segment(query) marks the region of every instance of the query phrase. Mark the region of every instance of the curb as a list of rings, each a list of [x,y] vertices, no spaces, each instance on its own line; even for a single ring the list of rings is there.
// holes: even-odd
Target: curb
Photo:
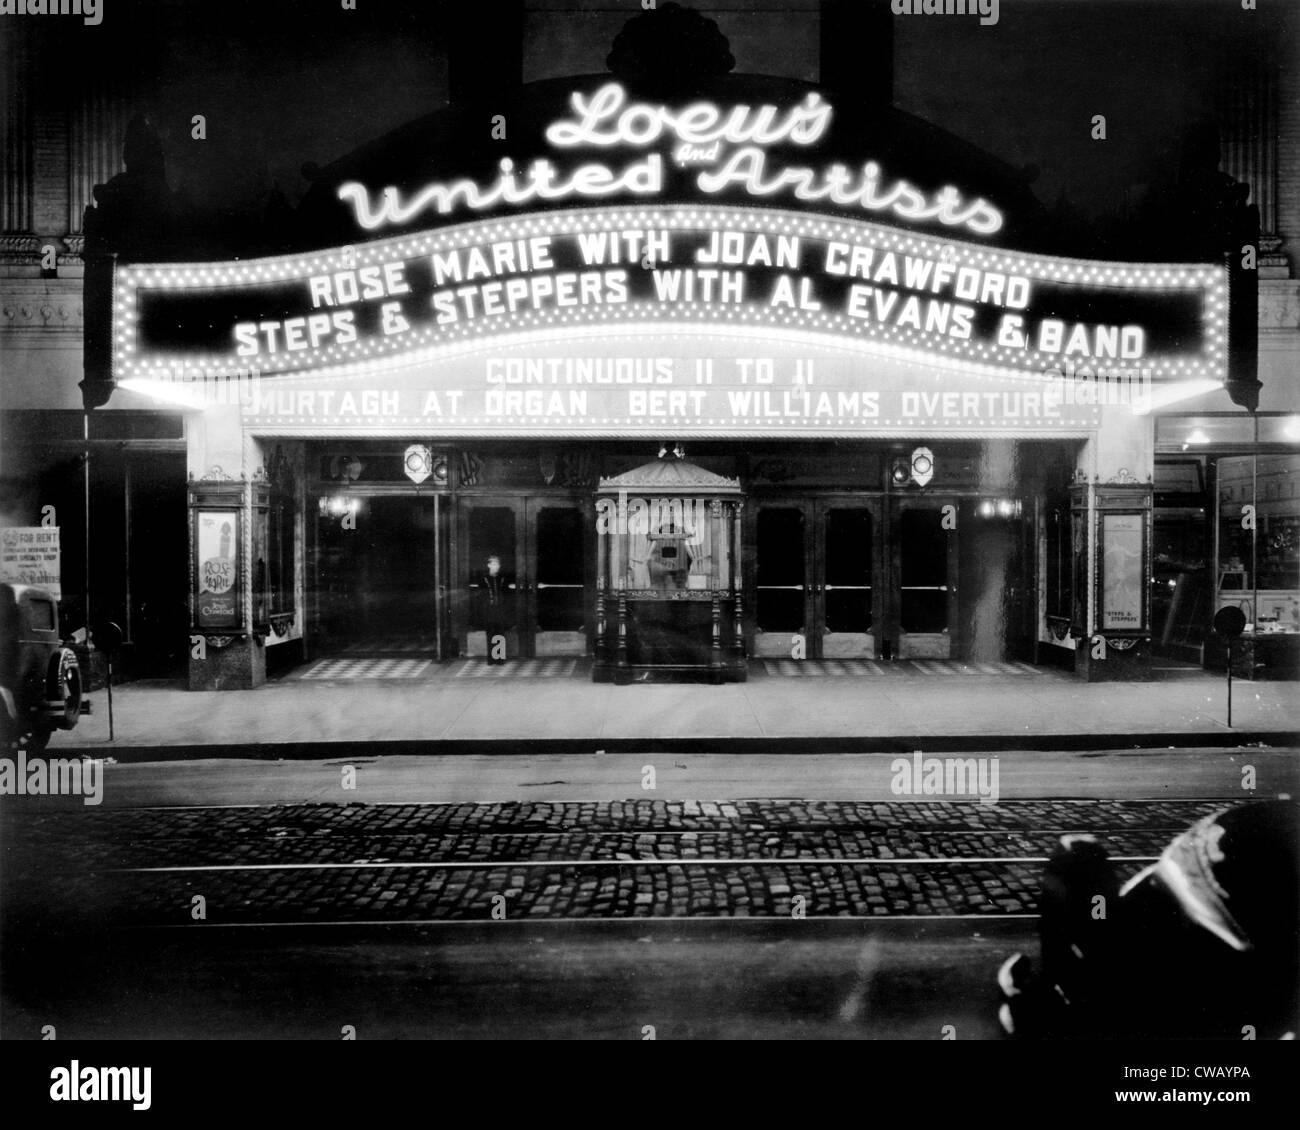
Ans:
[[[1216,731],[1085,734],[974,734],[849,737],[733,738],[665,738],[445,739],[261,743],[215,743],[198,746],[91,745],[51,746],[46,756],[111,756],[120,763],[217,759],[273,760],[325,760],[387,756],[496,756],[597,754],[693,754],[806,755],[815,754],[1005,752],[1025,751],[1068,752],[1103,750],[1152,750],[1199,748],[1229,749],[1252,746],[1281,748],[1300,744],[1298,731]]]

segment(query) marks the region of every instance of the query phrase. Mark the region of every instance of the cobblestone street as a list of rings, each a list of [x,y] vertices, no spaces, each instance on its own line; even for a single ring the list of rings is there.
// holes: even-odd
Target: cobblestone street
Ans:
[[[1043,862],[1064,832],[1092,832],[1103,840],[1125,878],[1156,857],[1175,832],[1222,805],[1212,801],[1010,801],[995,805],[947,802],[896,803],[757,800],[728,802],[635,800],[622,802],[425,805],[312,805],[28,814],[6,825],[6,859],[39,861],[41,907],[74,906],[118,925],[186,926],[194,924],[319,922],[508,921],[568,918],[999,916],[1033,915]],[[203,918],[192,915],[195,895],[203,898]],[[21,877],[11,895],[21,905]]]

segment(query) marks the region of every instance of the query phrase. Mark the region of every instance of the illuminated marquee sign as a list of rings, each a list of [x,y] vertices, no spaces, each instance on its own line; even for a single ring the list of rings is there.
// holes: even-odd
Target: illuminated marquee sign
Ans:
[[[695,194],[705,197],[731,192],[779,201],[792,197],[800,202],[884,214],[915,223],[935,223],[991,236],[1003,227],[1003,214],[983,197],[968,202],[951,184],[929,196],[904,180],[889,181],[878,163],[870,160],[855,170],[840,162],[823,168],[780,163],[767,151],[774,146],[809,148],[822,138],[831,122],[832,108],[813,91],[795,108],[735,106],[729,110],[701,101],[679,110],[645,103],[627,104],[623,88],[611,82],[589,97],[575,91],[570,100],[574,118],[551,124],[545,139],[556,149],[647,149],[663,145],[678,166],[706,166],[694,179]],[[652,200],[665,192],[665,158],[659,151],[616,169],[596,161],[562,171],[546,158],[538,158],[523,170],[509,157],[500,160],[496,181],[484,185],[469,179],[430,184],[405,198],[397,187],[387,186],[374,199],[366,186],[354,181],[339,186],[338,197],[352,208],[357,224],[366,231],[408,223],[426,215],[482,210],[501,204],[528,205],[572,199],[628,196]]]
[[[1001,252],[869,224],[769,210],[661,206],[552,213],[470,224],[323,253],[221,264],[161,264],[120,267],[115,281],[115,376],[118,381],[164,382],[256,370],[265,386],[297,374],[344,380],[395,367],[423,366],[430,371],[454,357],[508,343],[560,341],[574,353],[592,352],[579,343],[628,334],[673,336],[682,332],[819,344],[865,356],[989,378],[1046,379],[1060,369],[1138,374],[1152,382],[1191,379],[1221,382],[1226,374],[1226,271],[1222,267],[1102,263]]]

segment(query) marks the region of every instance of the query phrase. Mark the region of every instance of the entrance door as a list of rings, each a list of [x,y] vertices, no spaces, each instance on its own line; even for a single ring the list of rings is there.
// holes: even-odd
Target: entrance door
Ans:
[[[506,620],[512,626],[507,635],[507,656],[511,658],[589,654],[588,563],[594,553],[588,545],[581,503],[575,500],[536,496],[462,498],[460,547],[467,597],[462,619],[467,635],[467,654],[484,656],[487,647],[479,604],[482,576],[488,554],[499,556],[509,591]]]
[[[782,658],[874,658],[877,654],[878,584],[880,545],[877,501],[865,497],[851,496],[817,500],[800,499],[759,501],[754,507],[752,534],[754,573],[751,607],[752,655]]]
[[[952,658],[956,654],[957,614],[958,531],[957,526],[958,499],[937,498],[896,500],[894,510],[891,574],[894,579],[898,648],[898,658]]]
[[[817,525],[816,596],[814,615],[819,641],[818,658],[875,658],[877,654],[875,626],[877,621],[876,598],[877,557],[880,551],[876,504],[865,500],[826,500],[817,502]]]
[[[444,612],[439,601],[442,536],[439,529],[440,499],[430,494],[417,497],[370,492],[356,492],[347,511],[318,515],[315,528],[312,636],[312,653],[346,652],[371,655],[420,653],[440,658]]]

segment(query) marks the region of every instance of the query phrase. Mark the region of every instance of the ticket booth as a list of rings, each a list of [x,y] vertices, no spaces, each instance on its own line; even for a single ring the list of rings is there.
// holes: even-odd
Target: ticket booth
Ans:
[[[667,451],[659,460],[617,476],[601,479],[596,494],[597,564],[595,681],[625,683],[656,674],[714,682],[744,681],[746,675],[741,584],[740,525],[743,497],[739,482],[713,473]]]

